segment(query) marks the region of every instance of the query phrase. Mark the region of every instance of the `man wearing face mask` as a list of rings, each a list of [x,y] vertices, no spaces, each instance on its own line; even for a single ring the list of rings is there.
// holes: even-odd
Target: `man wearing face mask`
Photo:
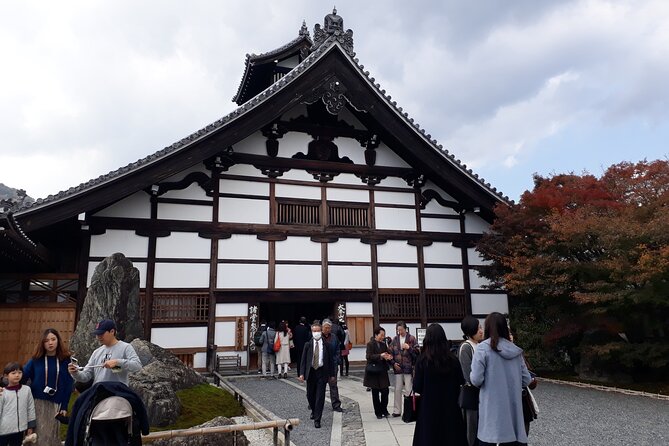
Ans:
[[[321,420],[325,399],[325,395],[326,385],[331,378],[335,376],[335,369],[332,360],[332,356],[331,347],[322,338],[322,326],[316,321],[311,325],[312,339],[305,344],[303,353],[301,359],[299,381],[304,382],[306,378],[307,386],[307,400],[312,410],[311,417],[314,421],[314,425],[317,429],[321,427]]]

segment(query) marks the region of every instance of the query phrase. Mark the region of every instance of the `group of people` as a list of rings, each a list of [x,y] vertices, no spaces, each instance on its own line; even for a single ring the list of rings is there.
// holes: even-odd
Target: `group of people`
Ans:
[[[522,350],[514,344],[505,316],[496,312],[487,316],[483,328],[477,319],[470,316],[464,319],[461,324],[465,341],[461,344],[457,356],[451,349],[451,345],[441,325],[433,324],[428,327],[420,348],[415,338],[407,332],[405,322],[396,323],[397,334],[393,339],[386,338],[385,330],[379,326],[374,329],[374,336],[367,345],[366,356],[367,361],[363,385],[371,389],[374,411],[378,419],[391,416],[387,409],[390,383],[388,370],[393,370],[395,377],[395,398],[392,416],[400,416],[403,408],[403,396],[409,396],[412,391],[419,396],[413,445],[457,445],[462,446],[506,444],[526,444],[530,421],[524,419],[521,397],[523,389],[537,384],[527,367]],[[471,385],[479,389],[478,410],[463,410],[458,402],[463,385]]]
[[[140,370],[142,365],[132,346],[116,338],[116,324],[110,320],[104,320],[97,324],[93,334],[97,336],[101,346],[92,353],[86,366],[80,367],[70,351],[66,350],[58,330],[51,328],[46,329],[32,356],[25,365],[15,362],[8,363],[3,370],[2,385],[0,389],[0,446],[20,446],[29,435],[37,439],[39,445],[60,446],[59,424],[68,422],[68,406],[75,381],[96,383],[106,381],[128,384],[128,373]]]

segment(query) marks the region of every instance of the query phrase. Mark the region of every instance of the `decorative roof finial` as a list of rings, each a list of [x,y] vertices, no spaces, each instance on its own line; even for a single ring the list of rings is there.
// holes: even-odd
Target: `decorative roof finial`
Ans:
[[[303,22],[299,32],[299,36],[309,36],[309,31],[306,22],[306,20],[303,20]]]
[[[344,30],[344,22],[342,17],[338,15],[336,7],[333,7],[332,13],[325,16],[324,20],[323,29],[318,23],[314,27],[314,49],[321,45],[326,40],[333,35],[337,41],[341,43],[343,47],[349,54],[353,55],[353,33],[350,29],[345,31]]]

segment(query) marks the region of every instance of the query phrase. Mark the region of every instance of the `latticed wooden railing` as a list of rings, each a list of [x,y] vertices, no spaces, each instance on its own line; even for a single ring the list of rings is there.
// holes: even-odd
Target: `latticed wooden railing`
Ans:
[[[465,317],[466,313],[466,302],[464,293],[438,290],[426,290],[426,300],[428,319],[433,320],[461,319]]]
[[[320,212],[320,204],[318,203],[278,202],[277,217],[277,224],[295,224],[320,225],[321,221]]]
[[[207,322],[209,313],[209,295],[205,293],[176,293],[154,292],[153,297],[153,306],[152,319],[153,323],[169,323],[184,322],[188,323],[199,322]],[[141,295],[141,310],[143,315],[144,299],[144,295]]]
[[[419,290],[398,290],[394,291],[379,292],[379,315],[380,319],[404,319],[409,320],[416,319],[420,319]]]
[[[330,204],[328,207],[328,224],[332,226],[347,227],[369,227],[368,212],[368,207],[339,206]]]
[[[392,319],[413,320],[420,319],[420,309],[419,298],[420,294],[418,290],[380,290],[379,295],[379,317],[382,319]],[[463,318],[467,312],[464,292],[460,292],[448,290],[426,290],[426,296],[427,318],[431,321],[459,320]]]

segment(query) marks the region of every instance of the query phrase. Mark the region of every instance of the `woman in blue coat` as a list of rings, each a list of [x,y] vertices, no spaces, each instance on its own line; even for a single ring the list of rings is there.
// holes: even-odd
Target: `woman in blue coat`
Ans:
[[[484,325],[484,341],[478,344],[472,360],[470,382],[480,388],[478,434],[479,444],[484,445],[501,443],[514,445],[528,443],[524,423],[521,395],[523,387],[529,385],[531,378],[523,357],[523,351],[510,341],[510,336],[506,319],[502,314],[495,312],[487,316]]]

